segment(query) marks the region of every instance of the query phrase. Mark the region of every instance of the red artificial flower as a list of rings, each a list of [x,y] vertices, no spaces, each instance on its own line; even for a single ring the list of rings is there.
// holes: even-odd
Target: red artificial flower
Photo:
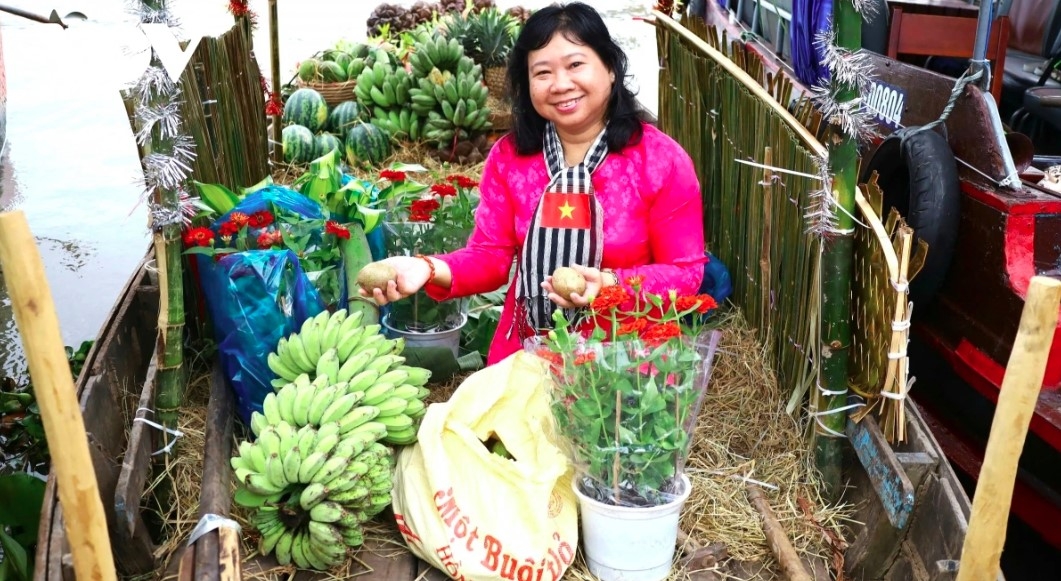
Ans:
[[[616,336],[621,336],[640,333],[648,324],[647,320],[643,318],[637,318],[627,322],[620,324],[616,332]]]
[[[268,226],[274,222],[274,217],[269,211],[263,210],[250,215],[248,221],[248,225],[253,228],[260,229]]]
[[[409,217],[409,221],[414,222],[429,222],[433,219],[433,214],[429,212],[411,212]]]
[[[596,360],[596,351],[589,351],[577,355],[574,361],[574,365],[579,366],[592,362]]]
[[[214,242],[214,235],[213,231],[205,227],[196,227],[190,229],[184,234],[183,239],[186,246],[196,246],[205,247],[212,246]]]
[[[265,115],[271,117],[281,116],[283,112],[283,105],[279,95],[270,91],[266,91],[267,99],[265,110]]]
[[[334,221],[327,221],[325,224],[325,230],[327,234],[334,234],[340,239],[346,240],[350,239],[350,233],[349,229]]]
[[[701,294],[697,295],[701,302],[698,308],[698,313],[702,314],[707,312],[718,307],[718,304],[712,296],[708,294]]]
[[[240,225],[231,220],[223,223],[219,226],[219,232],[224,239],[226,237],[230,239],[234,235],[238,233],[240,229]]]
[[[440,208],[441,204],[438,200],[431,198],[422,198],[412,202],[410,206],[410,213],[428,214],[432,213]]]
[[[393,170],[380,170],[380,179],[385,179],[390,181],[394,183],[400,183],[406,181],[406,176],[405,172]]]
[[[634,275],[626,278],[626,284],[636,291],[641,289],[640,288],[643,283],[644,279],[644,275]]]
[[[479,182],[465,176],[457,174],[451,175],[445,179],[451,183],[455,183],[459,187],[466,189],[477,187]]]
[[[250,217],[246,214],[242,212],[232,212],[229,217],[230,221],[235,224],[239,228],[241,228],[249,223]]]
[[[457,192],[455,187],[449,184],[437,183],[439,184],[434,184],[430,187],[430,191],[434,194],[438,195],[441,197],[456,196]]]
[[[676,310],[680,313],[689,311],[695,308],[698,313],[703,314],[717,307],[715,300],[709,294],[701,294],[699,295],[687,296],[679,297],[675,303]]]
[[[629,300],[630,296],[624,287],[617,285],[604,287],[600,292],[593,300],[590,305],[593,311],[598,312],[606,312],[614,310]]]
[[[650,326],[643,331],[640,338],[647,344],[654,346],[660,345],[673,338],[681,336],[681,329],[677,322],[671,321]]]
[[[283,241],[282,234],[278,231],[264,231],[257,237],[257,244],[260,249],[269,249],[275,245],[279,245]]]
[[[559,354],[545,347],[540,347],[535,351],[536,355],[548,362],[552,366],[556,368],[561,368],[563,365],[563,357]]]
[[[229,11],[233,16],[238,17],[246,15],[250,13],[247,0],[230,0],[229,7]]]

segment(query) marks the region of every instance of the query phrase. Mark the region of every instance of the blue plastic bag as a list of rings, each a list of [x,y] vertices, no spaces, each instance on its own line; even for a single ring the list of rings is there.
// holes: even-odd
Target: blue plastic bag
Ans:
[[[280,338],[298,330],[307,317],[320,313],[327,306],[291,250],[248,250],[225,255],[216,261],[207,256],[197,256],[203,291],[212,321],[223,370],[236,397],[237,410],[243,421],[248,422],[252,411],[260,411],[263,398],[273,390],[270,382],[274,375],[267,365],[267,355],[274,350]],[[214,221],[214,231],[235,212],[247,214],[275,209],[278,213],[316,220],[324,218],[320,205],[298,192],[282,186],[268,186],[248,195],[230,211]],[[341,294],[345,295],[345,278],[340,272]],[[335,268],[342,268],[341,259]]]
[[[267,358],[281,338],[299,329],[306,319],[323,311],[325,306],[317,291],[303,272],[296,255],[289,250],[253,250],[225,255],[216,261],[208,256],[197,256],[201,282],[212,322],[222,368],[236,397],[237,411],[244,422],[249,422],[252,411],[262,411],[262,402],[267,394],[273,391],[271,384],[274,374],[267,366]]]
[[[733,292],[731,277],[728,269],[722,261],[708,251],[707,255],[708,259],[704,266],[704,276],[698,293],[705,294],[709,294],[720,306]]]
[[[248,195],[231,210],[215,221],[215,225],[227,221],[233,212],[239,212],[247,214],[271,209],[270,205],[289,213],[296,214],[307,219],[323,219],[322,207],[315,201],[308,198],[299,192],[283,186],[271,185],[262,188]]]

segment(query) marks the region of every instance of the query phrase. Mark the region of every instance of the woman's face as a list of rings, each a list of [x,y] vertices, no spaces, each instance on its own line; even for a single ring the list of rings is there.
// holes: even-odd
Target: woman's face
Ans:
[[[543,48],[529,52],[528,59],[530,97],[535,110],[545,119],[554,123],[561,134],[578,135],[585,133],[597,134],[602,128],[615,75],[605,66],[596,52],[588,45],[572,42],[559,32]]]

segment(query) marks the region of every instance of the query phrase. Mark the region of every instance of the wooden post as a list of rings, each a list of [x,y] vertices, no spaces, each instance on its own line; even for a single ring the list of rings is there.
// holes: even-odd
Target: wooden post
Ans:
[[[278,21],[278,13],[277,0],[269,0],[270,53],[272,93],[279,97],[281,90]],[[274,163],[283,162],[281,116],[277,115],[272,118],[271,137],[271,145],[272,159]]]
[[[1031,279],[1018,330],[1004,376],[974,497],[970,521],[964,542],[957,581],[994,581],[1000,570],[1000,558],[1005,537],[1019,459],[1038,397],[1058,319],[1058,310],[1061,299],[1061,281],[1036,275]]]
[[[76,577],[80,580],[115,580],[116,575],[103,505],[90,456],[88,440],[60,331],[58,319],[36,242],[21,211],[0,214],[0,262],[11,299],[16,322],[19,328],[51,454],[52,468],[56,476],[58,495],[64,514],[64,526],[70,545]]]

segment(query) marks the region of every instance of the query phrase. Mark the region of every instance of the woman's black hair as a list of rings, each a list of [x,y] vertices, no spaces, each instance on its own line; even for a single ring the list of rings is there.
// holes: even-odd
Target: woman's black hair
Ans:
[[[628,61],[626,54],[612,38],[603,20],[595,9],[581,2],[564,4],[554,4],[534,12],[524,25],[511,52],[507,71],[510,95],[513,105],[513,135],[517,152],[522,155],[530,155],[542,151],[546,121],[534,108],[530,98],[528,56],[530,52],[544,47],[559,32],[568,40],[591,48],[615,77],[605,116],[608,123],[608,151],[616,152],[641,139],[643,131],[642,123],[644,115],[635,95],[625,84]]]

